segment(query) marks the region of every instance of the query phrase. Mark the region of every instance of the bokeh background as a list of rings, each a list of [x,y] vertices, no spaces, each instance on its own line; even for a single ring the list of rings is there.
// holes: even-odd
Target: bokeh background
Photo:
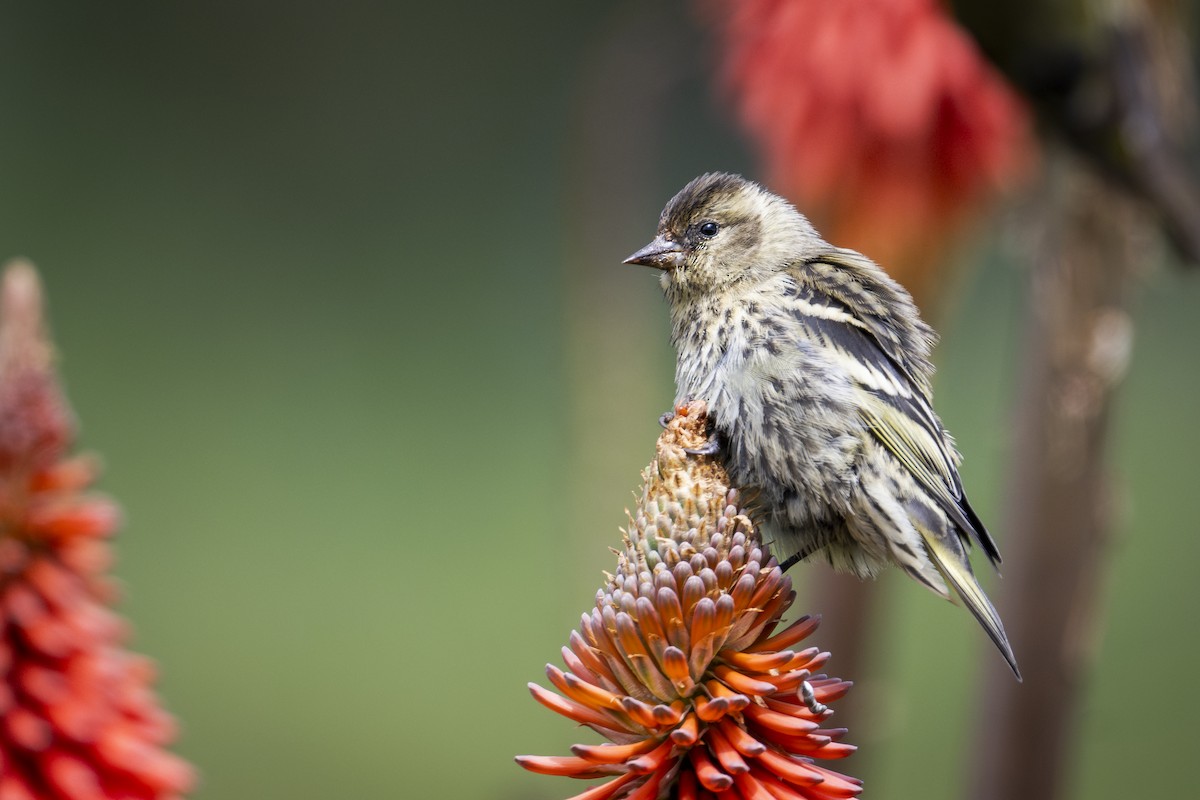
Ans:
[[[121,608],[137,628],[133,646],[159,662],[161,695],[183,725],[177,750],[202,771],[197,798],[563,798],[579,786],[522,772],[514,753],[559,753],[588,735],[537,705],[526,693],[591,602],[673,388],[666,316],[654,276],[619,263],[651,235],[661,204],[690,176],[717,168],[755,173],[757,163],[713,82],[710,41],[687,5],[522,3],[503,4],[81,3],[3,5],[0,17],[0,257],[27,256],[42,270],[69,396],[82,423],[83,445],[105,459],[104,487],[127,512],[116,572],[127,589]],[[1105,581],[1108,617],[1082,711],[1072,797],[1181,794],[1190,784],[1200,646],[1192,621],[1200,609],[1196,411],[1200,388],[1200,280],[1153,246],[1137,293],[1135,350],[1114,423],[1120,523]],[[882,676],[858,686],[871,722],[848,737],[864,749],[843,767],[869,776],[868,797],[961,797],[980,660],[992,656],[968,616],[891,574],[882,579],[890,612],[875,634]],[[963,478],[983,519],[999,520],[1024,313],[1020,200],[1001,206],[953,256],[963,263],[939,319],[938,409],[967,456]]]

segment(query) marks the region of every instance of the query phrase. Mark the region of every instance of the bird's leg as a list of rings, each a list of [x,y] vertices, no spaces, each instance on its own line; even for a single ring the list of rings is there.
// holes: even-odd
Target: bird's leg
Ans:
[[[808,680],[802,680],[798,689],[798,696],[807,708],[816,716],[823,716],[829,708],[817,701],[813,687]]]
[[[780,566],[782,572],[785,572],[793,566],[802,561],[820,549],[820,545],[808,545],[787,558]]]

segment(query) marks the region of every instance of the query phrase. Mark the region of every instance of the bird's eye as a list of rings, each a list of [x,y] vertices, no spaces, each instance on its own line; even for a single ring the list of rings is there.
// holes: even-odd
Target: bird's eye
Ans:
[[[709,221],[702,224],[699,228],[700,234],[706,238],[711,238],[715,236],[719,229],[719,225],[715,222]]]

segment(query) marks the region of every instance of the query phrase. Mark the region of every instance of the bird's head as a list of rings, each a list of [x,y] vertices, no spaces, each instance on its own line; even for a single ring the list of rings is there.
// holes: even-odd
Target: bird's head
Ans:
[[[815,256],[827,247],[805,217],[786,201],[741,176],[725,173],[708,173],[693,180],[668,202],[661,215],[656,238],[648,245],[626,259],[624,263],[645,265],[663,270],[662,285],[669,294],[686,297],[722,292],[744,282],[754,282],[767,278],[789,264]]]

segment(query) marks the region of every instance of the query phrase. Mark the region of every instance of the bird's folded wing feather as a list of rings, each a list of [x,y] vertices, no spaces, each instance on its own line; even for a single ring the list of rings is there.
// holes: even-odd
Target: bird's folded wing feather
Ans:
[[[843,366],[862,391],[860,413],[866,427],[914,477],[959,528],[977,541],[994,563],[999,563],[999,554],[993,541],[967,502],[956,467],[957,458],[948,435],[941,426],[922,387],[926,382],[917,380],[902,364],[906,362],[893,339],[875,334],[871,321],[855,315],[846,304],[811,287],[798,285],[794,292],[793,315],[810,341],[820,345]]]

